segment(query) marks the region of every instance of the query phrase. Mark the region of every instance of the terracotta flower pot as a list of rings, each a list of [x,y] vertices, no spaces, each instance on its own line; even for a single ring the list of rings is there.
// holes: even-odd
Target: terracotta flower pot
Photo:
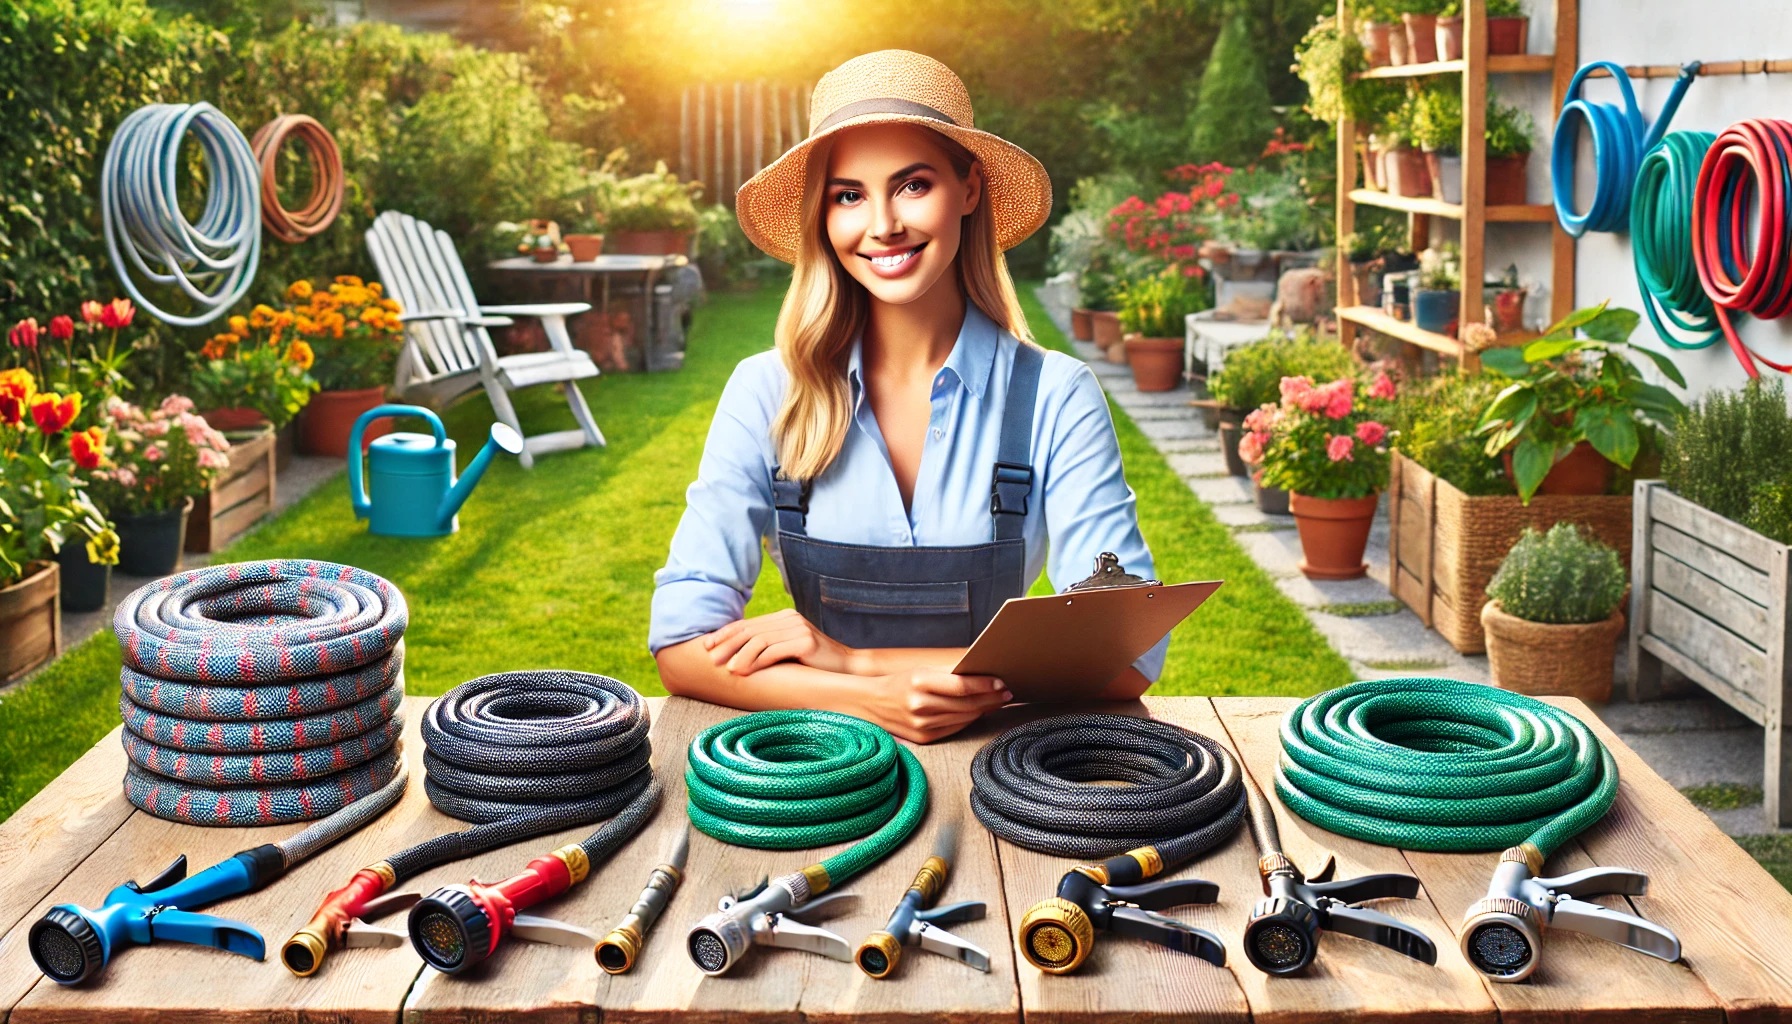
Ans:
[[[1379,493],[1360,498],[1342,499],[1317,498],[1295,492],[1289,494],[1289,508],[1296,521],[1304,558],[1299,567],[1303,574],[1314,579],[1349,579],[1363,577],[1369,569],[1363,558],[1379,499]]]
[[[1486,20],[1488,43],[1488,54],[1493,55],[1513,55],[1526,53],[1528,49],[1528,30],[1529,18],[1524,16],[1490,17]]]
[[[559,256],[559,252],[557,248],[544,247],[538,247],[531,251],[532,258],[535,262],[542,263],[551,263],[556,262]]]
[[[1084,308],[1072,308],[1070,320],[1072,337],[1078,341],[1090,341],[1094,339],[1093,317],[1092,311]]]
[[[611,254],[656,255],[682,255],[688,253],[691,231],[656,230],[652,231],[614,231],[606,235],[605,244]]]
[[[1556,462],[1544,478],[1537,491],[1536,495],[1603,495],[1609,491],[1615,467],[1588,442],[1583,441],[1576,444],[1569,454]],[[1511,450],[1502,453],[1502,460],[1508,477],[1514,479]]]
[[[1406,13],[1401,15],[1407,39],[1409,62],[1417,64],[1432,63],[1438,59],[1436,34],[1437,18],[1436,14],[1422,14]]]
[[[259,410],[247,407],[228,407],[205,411],[200,414],[210,426],[221,432],[229,431],[252,430],[270,423]]]
[[[1173,390],[1181,383],[1184,354],[1184,339],[1177,337],[1154,337],[1132,336],[1124,341],[1127,360],[1131,367],[1136,386],[1140,392],[1160,392]]]
[[[1397,66],[1413,63],[1407,33],[1402,25],[1389,25],[1389,64]]]
[[[1094,343],[1104,351],[1121,343],[1122,335],[1117,312],[1107,311],[1091,311],[1091,337]]]
[[[301,415],[298,446],[305,454],[338,457],[346,457],[349,437],[355,419],[362,413],[381,404],[385,397],[385,387],[363,389],[322,391],[315,393]],[[375,438],[390,432],[392,428],[389,418],[373,421],[363,432],[364,446]]]
[[[1377,22],[1367,22],[1360,27],[1359,37],[1365,49],[1370,68],[1387,66],[1391,63],[1390,40],[1391,25]]]
[[[1216,264],[1224,264],[1230,262],[1232,255],[1232,249],[1228,244],[1215,240],[1209,240],[1201,243],[1197,252],[1198,256]]]
[[[1496,332],[1503,334],[1523,330],[1523,308],[1528,290],[1521,288],[1506,288],[1491,293],[1485,306],[1492,311],[1492,325]]]
[[[1388,191],[1403,197],[1424,198],[1432,196],[1431,183],[1424,155],[1420,150],[1409,146],[1403,146],[1388,153],[1389,179]]]
[[[1362,263],[1351,263],[1350,268],[1356,305],[1375,307],[1381,304],[1381,284],[1380,275],[1376,273],[1377,265],[1374,260]]]
[[[1615,644],[1625,628],[1625,617],[1621,610],[1599,622],[1580,624],[1549,624],[1528,621],[1506,613],[1495,600],[1485,603],[1479,616],[1485,633],[1492,682],[1503,689],[1532,696],[1566,696],[1597,703],[1609,702],[1612,690]]]
[[[568,247],[573,261],[578,262],[593,262],[602,254],[604,244],[604,236],[600,234],[568,234],[564,240]]]
[[[44,560],[25,563],[22,579],[0,589],[0,682],[8,682],[21,676],[52,658],[60,651],[61,627],[58,603],[60,577],[57,562]]]
[[[159,577],[171,574],[176,570],[186,534],[188,518],[195,501],[189,496],[180,507],[134,515],[115,516],[115,528],[120,540],[118,571],[131,575],[149,577]]]
[[[1449,61],[1461,59],[1463,55],[1463,20],[1460,15],[1446,17],[1438,16],[1435,26],[1435,45],[1438,60]]]
[[[1489,157],[1486,162],[1485,181],[1485,197],[1488,205],[1522,205],[1526,203],[1528,154],[1500,157]]]

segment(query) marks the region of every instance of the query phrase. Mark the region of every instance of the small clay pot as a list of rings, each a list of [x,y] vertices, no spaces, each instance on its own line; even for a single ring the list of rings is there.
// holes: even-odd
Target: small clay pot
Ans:
[[[1290,512],[1295,518],[1304,557],[1299,567],[1303,574],[1314,579],[1354,579],[1366,575],[1368,567],[1363,558],[1379,499],[1378,493],[1359,498],[1329,499],[1291,493],[1289,497]]]
[[[1435,14],[1422,14],[1406,13],[1401,15],[1407,39],[1409,62],[1417,64],[1431,63],[1438,60],[1436,31],[1438,18]]]
[[[1367,21],[1359,30],[1359,38],[1364,47],[1370,68],[1387,66],[1391,63],[1390,40],[1391,24]]]
[[[314,394],[299,418],[298,449],[306,454],[342,458],[346,456],[353,423],[363,413],[384,403],[386,395],[384,386],[361,389],[320,391]],[[363,432],[363,446],[392,431],[392,419],[382,418],[369,423]]]
[[[1487,205],[1524,205],[1527,198],[1527,174],[1528,154],[1500,157],[1489,157],[1486,162],[1485,181],[1485,197]]]
[[[1389,192],[1400,196],[1412,198],[1425,198],[1431,196],[1431,182],[1424,155],[1420,150],[1409,146],[1403,146],[1388,155],[1389,172]]]
[[[1091,311],[1091,340],[1104,351],[1120,343],[1122,336],[1117,311]]]
[[[1536,697],[1565,696],[1595,703],[1607,703],[1611,697],[1616,642],[1625,629],[1625,617],[1621,610],[1599,622],[1579,624],[1555,624],[1532,622],[1506,613],[1495,600],[1484,605],[1481,614],[1492,681],[1499,688]]]
[[[1142,392],[1161,392],[1173,390],[1181,383],[1184,354],[1184,339],[1176,337],[1146,337],[1135,335],[1127,337],[1124,343],[1127,360],[1132,369],[1136,387]]]
[[[1526,53],[1528,49],[1528,32],[1529,18],[1525,15],[1511,17],[1490,17],[1486,20],[1488,44],[1488,54],[1493,55],[1514,55]]]
[[[1415,62],[1412,57],[1407,34],[1403,26],[1397,25],[1389,25],[1389,64],[1395,66],[1406,65]]]
[[[1441,16],[1437,18],[1435,28],[1435,43],[1438,59],[1444,61],[1453,61],[1463,58],[1463,18],[1459,15],[1445,17]]]
[[[1535,493],[1539,495],[1604,495],[1610,488],[1615,466],[1587,442],[1577,442],[1568,454],[1557,461],[1546,475]],[[1509,478],[1514,480],[1511,449],[1502,453],[1502,461]]]
[[[1093,340],[1093,332],[1092,311],[1082,308],[1072,308],[1070,317],[1071,331],[1074,340],[1087,342]]]
[[[600,234],[568,234],[564,239],[574,262],[594,262],[602,254],[604,243],[604,236]]]

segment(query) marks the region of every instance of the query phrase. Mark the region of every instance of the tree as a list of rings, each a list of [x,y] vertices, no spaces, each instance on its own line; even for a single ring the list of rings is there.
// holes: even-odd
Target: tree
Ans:
[[[1243,11],[1234,11],[1228,18],[1214,46],[1201,79],[1199,96],[1193,120],[1191,146],[1196,160],[1217,160],[1235,166],[1255,162],[1277,125],[1260,56],[1251,39],[1251,31]]]

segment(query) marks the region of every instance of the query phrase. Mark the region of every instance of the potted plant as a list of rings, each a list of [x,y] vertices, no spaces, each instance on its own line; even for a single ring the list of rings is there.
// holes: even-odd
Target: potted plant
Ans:
[[[1488,50],[1489,55],[1513,55],[1526,53],[1528,49],[1528,18],[1525,14],[1521,0],[1487,0],[1486,15]]]
[[[1423,154],[1414,143],[1415,135],[1416,99],[1411,98],[1387,116],[1380,134],[1384,143],[1384,175],[1387,191],[1395,195],[1411,198],[1429,197],[1432,193],[1429,171]]]
[[[299,422],[298,447],[309,454],[345,457],[352,424],[362,413],[383,403],[405,336],[398,302],[384,295],[382,284],[343,274],[324,286],[301,278],[288,287],[287,296],[298,342],[304,342],[311,354],[311,370],[321,388],[311,399]],[[366,443],[392,429],[389,419],[371,423],[363,434]]]
[[[1489,349],[1481,354],[1483,366],[1511,381],[1484,413],[1476,432],[1486,437],[1486,452],[1503,458],[1524,502],[1536,494],[1604,494],[1610,486],[1613,465],[1630,469],[1639,452],[1657,450],[1657,434],[1668,431],[1685,406],[1669,390],[1647,382],[1630,357],[1637,354],[1649,359],[1666,378],[1684,389],[1685,378],[1667,356],[1627,342],[1640,318],[1633,310],[1607,308],[1605,303],[1572,313],[1535,341],[1521,347]]]
[[[1433,197],[1445,202],[1459,204],[1462,200],[1462,163],[1460,153],[1463,125],[1461,91],[1446,84],[1433,84],[1415,92],[1411,124],[1413,140],[1423,152]]]
[[[1440,9],[1435,25],[1435,46],[1438,59],[1442,61],[1453,61],[1461,59],[1463,55],[1463,19],[1459,0],[1451,0]]]
[[[1483,301],[1487,314],[1488,325],[1498,334],[1507,334],[1521,331],[1524,326],[1524,305],[1529,290],[1521,285],[1516,265],[1512,264],[1497,278],[1486,278],[1483,285]]]
[[[1181,381],[1184,358],[1184,325],[1187,316],[1211,307],[1205,272],[1195,263],[1169,265],[1159,272],[1129,285],[1123,294],[1119,316],[1125,339],[1124,344],[1136,385],[1142,393],[1173,390]]]
[[[627,151],[619,148],[608,155],[594,182],[594,194],[607,228],[605,246],[615,254],[685,255],[700,221],[696,201],[703,191],[701,182],[680,180],[659,160],[652,171],[622,178],[616,172],[627,161]]]
[[[1259,510],[1267,514],[1290,515],[1289,492],[1283,488],[1263,483],[1263,454],[1279,424],[1280,406],[1274,402],[1267,402],[1245,416],[1242,423],[1242,431],[1235,444],[1236,451],[1252,482],[1253,496]]]
[[[1489,600],[1481,610],[1492,680],[1500,688],[1534,696],[1568,696],[1599,704],[1611,700],[1615,643],[1624,630],[1625,618],[1620,608],[1628,585],[1625,569],[1616,550],[1567,523],[1558,523],[1543,534],[1529,527],[1510,550],[1487,588]]]
[[[1079,282],[1079,297],[1081,305],[1089,311],[1090,327],[1090,340],[1105,353],[1109,349],[1120,344],[1122,339],[1118,315],[1120,297],[1127,285],[1119,257],[1112,246],[1103,246],[1096,249]]]
[[[1534,123],[1528,112],[1515,106],[1490,102],[1485,127],[1487,161],[1485,183],[1486,204],[1491,205],[1524,205],[1527,198],[1526,166],[1533,147]]]
[[[559,225],[553,219],[530,219],[525,224],[517,246],[519,252],[532,258],[535,262],[552,263],[558,259],[562,245]]]
[[[232,316],[227,323],[231,329],[213,336],[194,357],[189,371],[189,386],[208,423],[220,431],[258,431],[270,425],[276,430],[285,426],[302,410],[319,384],[308,372],[314,359],[310,346],[294,332],[295,313],[257,304],[248,316]]]
[[[1394,61],[1391,34],[1401,34],[1403,43],[1403,28],[1396,33],[1397,17],[1386,0],[1363,0],[1353,5],[1353,14],[1358,26],[1358,39],[1364,51],[1368,67],[1380,67],[1403,61]]]
[[[1432,63],[1438,60],[1437,43],[1437,16],[1445,7],[1443,0],[1403,0],[1403,10],[1401,16],[1406,36],[1409,61],[1416,64]]]
[[[1389,452],[1383,415],[1396,390],[1390,378],[1379,373],[1367,387],[1352,377],[1342,377],[1319,386],[1306,376],[1286,377],[1281,381],[1279,409],[1268,442],[1262,448],[1262,484],[1287,489],[1303,552],[1302,573],[1313,579],[1351,579],[1366,575],[1367,565],[1362,561],[1380,493],[1388,481]]]
[[[1250,476],[1247,460],[1241,457],[1239,446],[1245,419],[1255,409],[1280,402],[1280,381],[1285,377],[1303,376],[1330,379],[1355,372],[1356,363],[1349,351],[1335,341],[1319,337],[1308,328],[1294,335],[1272,330],[1264,339],[1235,348],[1228,353],[1222,367],[1207,379],[1207,388],[1219,407],[1219,431],[1229,473],[1236,476]]]
[[[1460,273],[1454,246],[1447,242],[1443,249],[1430,249],[1421,254],[1418,285],[1412,297],[1413,321],[1420,329],[1453,336],[1460,309]]]
[[[571,257],[574,262],[593,262],[601,256],[604,244],[603,221],[601,214],[594,213],[585,215],[571,223],[569,232],[563,238]]]
[[[149,411],[116,397],[109,399],[105,412],[113,437],[112,468],[94,471],[94,485],[102,504],[113,514],[119,539],[119,569],[137,576],[164,576],[176,569],[195,496],[206,489],[217,472],[228,465],[229,441],[195,412],[191,399],[173,394]]]

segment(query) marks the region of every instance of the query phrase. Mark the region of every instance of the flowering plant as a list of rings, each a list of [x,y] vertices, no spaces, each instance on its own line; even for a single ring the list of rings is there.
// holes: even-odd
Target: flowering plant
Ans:
[[[105,506],[115,514],[139,514],[176,508],[208,487],[218,471],[228,466],[229,441],[193,411],[194,403],[186,397],[172,394],[149,412],[122,399],[110,398],[104,411],[114,439],[113,466],[94,471],[95,486]]]
[[[121,370],[133,347],[119,351],[120,332],[134,321],[135,309],[129,299],[117,298],[103,304],[95,300],[84,301],[79,308],[79,322],[71,315],[54,315],[41,327],[35,317],[20,320],[8,331],[8,362],[15,367],[30,370],[37,381],[62,392],[85,394],[94,399],[86,404],[86,423],[97,423],[100,405],[105,397],[116,394],[131,387]],[[99,335],[102,331],[108,332],[102,347]]]
[[[1150,203],[1135,194],[1110,210],[1103,230],[1108,238],[1119,242],[1134,253],[1151,254],[1167,261],[1193,261],[1199,243],[1213,236],[1214,226],[1223,216],[1225,211],[1240,204],[1239,194],[1226,189],[1232,170],[1219,162],[1203,165],[1185,164],[1168,173],[1173,180],[1188,187],[1184,190],[1166,191]]]
[[[1380,492],[1387,483],[1390,459],[1385,422],[1395,391],[1394,382],[1382,372],[1367,385],[1348,375],[1319,386],[1303,375],[1282,378],[1279,404],[1266,404],[1250,414],[1244,423],[1247,433],[1240,439],[1240,455],[1248,461],[1262,463],[1262,483],[1311,497],[1334,499],[1359,498]]]
[[[24,367],[0,370],[0,586],[9,585],[23,576],[26,563],[58,552],[70,539],[85,538],[89,559],[101,565],[117,562],[117,536],[87,490],[82,471],[100,468],[105,456],[105,432],[98,427],[76,432],[70,428],[82,409],[81,393],[38,392],[36,378]]]
[[[287,289],[288,310],[294,315],[294,331],[315,356],[314,375],[323,390],[356,390],[382,386],[392,379],[404,335],[400,303],[384,295],[380,282],[366,282],[352,275],[342,275],[324,286],[305,279],[295,280]]]
[[[211,337],[194,357],[190,380],[197,402],[207,409],[246,407],[257,411],[277,428],[289,422],[308,401],[318,384],[308,373],[315,356],[308,342],[290,337],[298,317],[289,310],[275,310],[264,304],[256,305],[248,316],[230,316],[227,330]]]

